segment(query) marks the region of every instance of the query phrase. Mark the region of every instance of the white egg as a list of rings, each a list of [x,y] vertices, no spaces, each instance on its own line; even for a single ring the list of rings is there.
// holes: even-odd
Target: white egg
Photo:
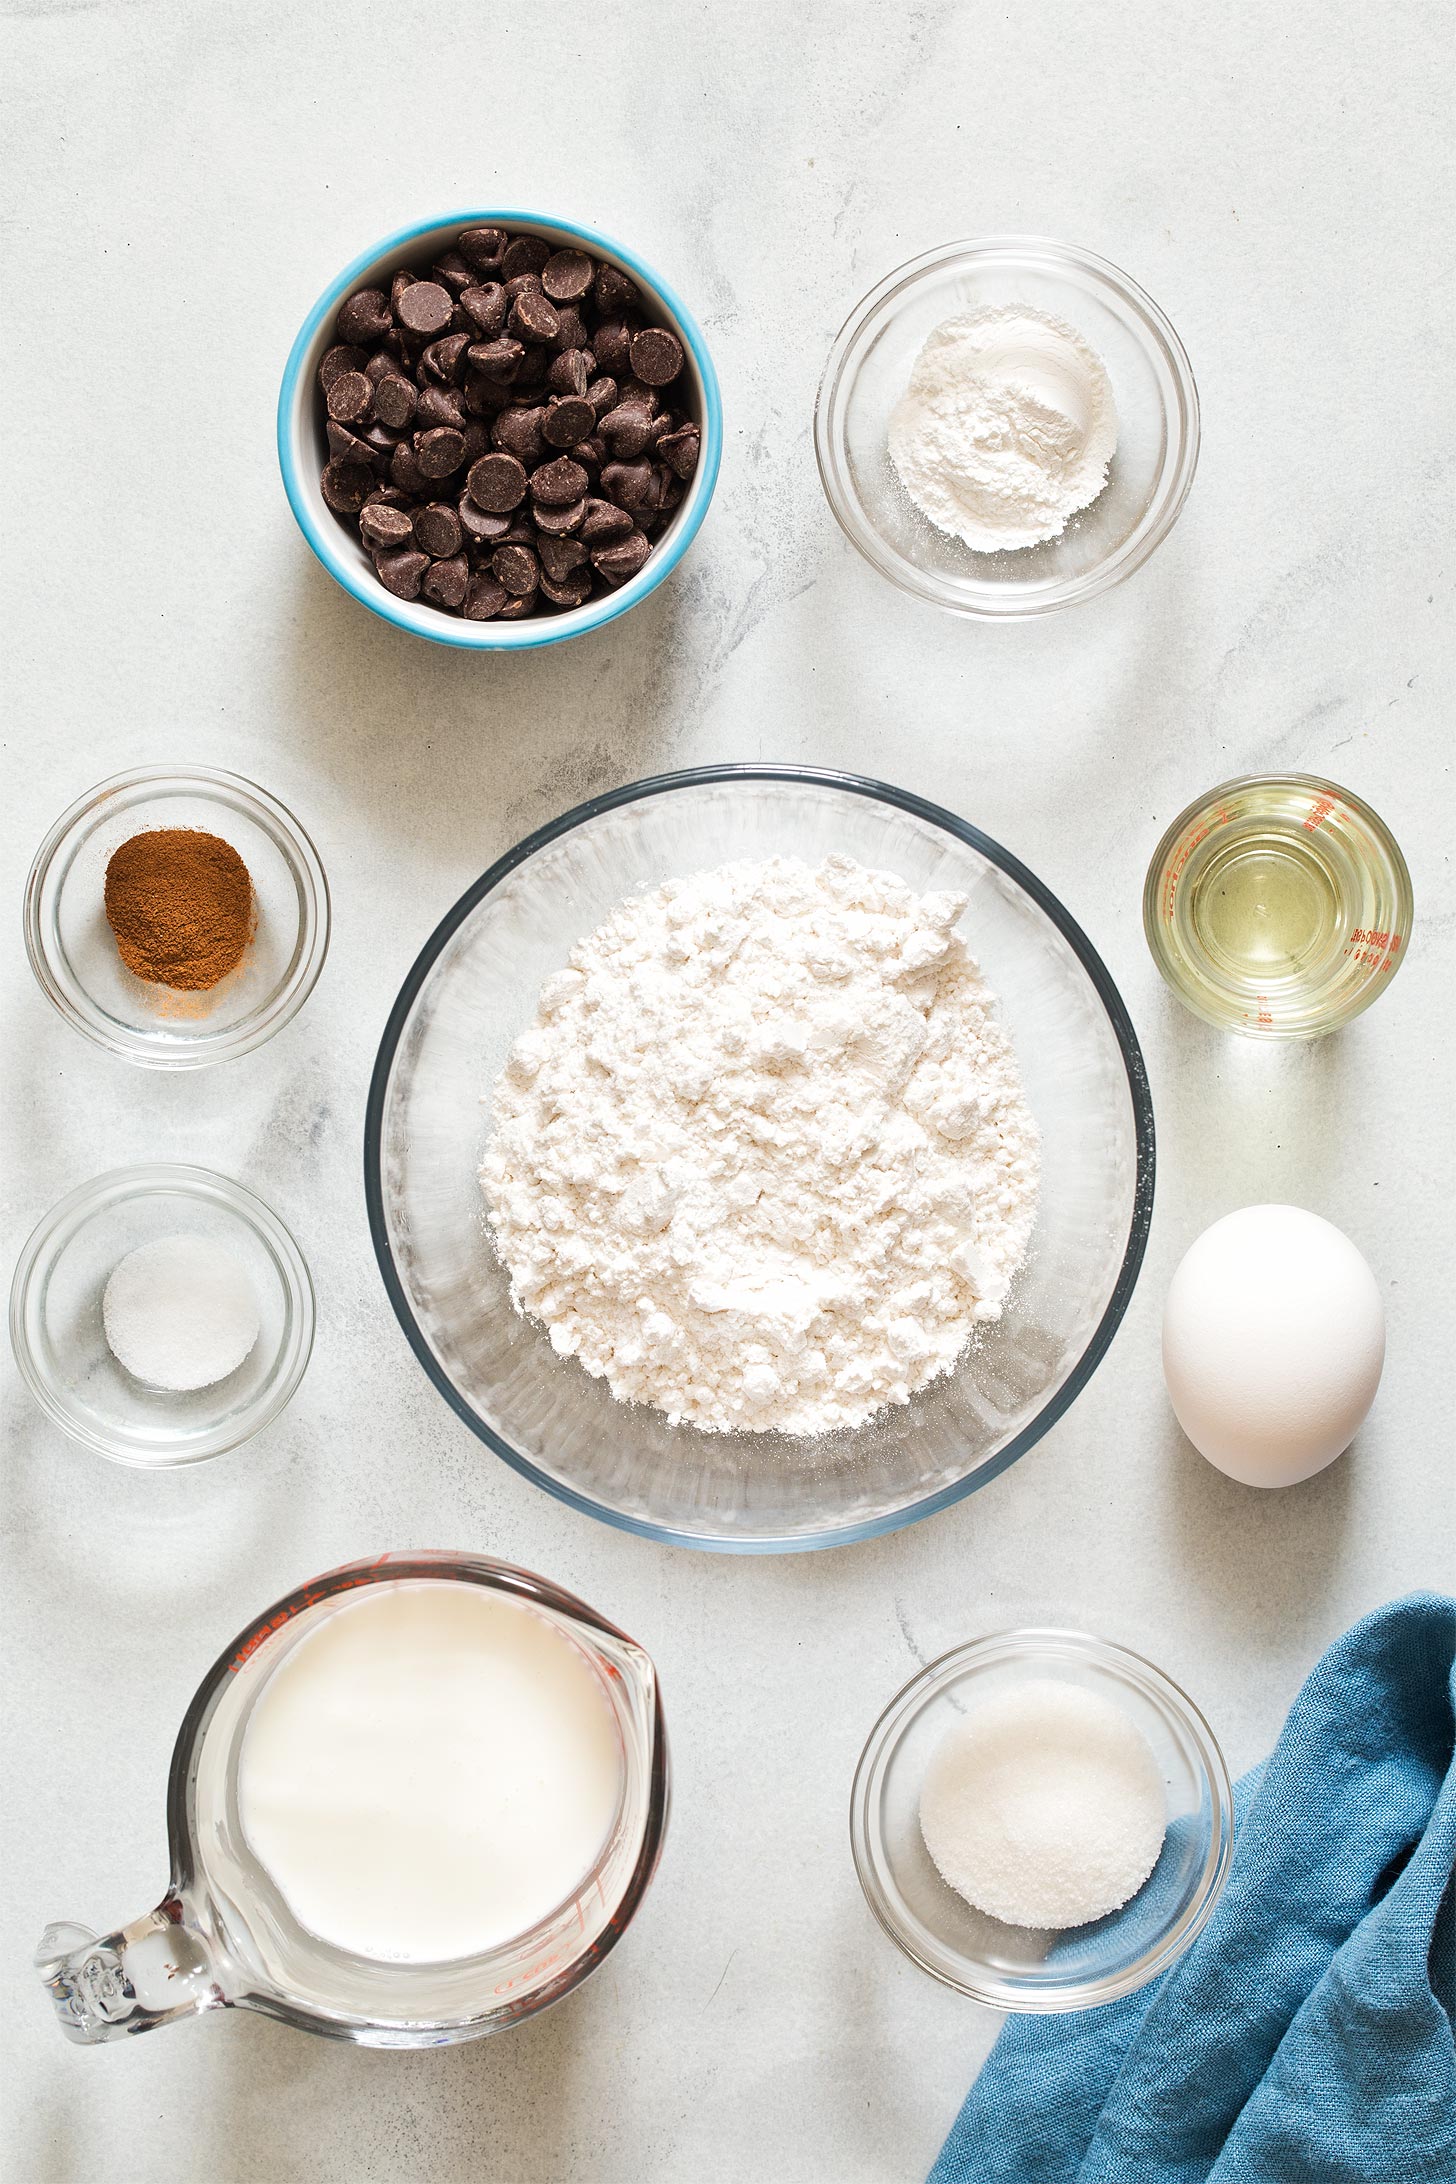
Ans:
[[[1163,1321],[1163,1369],[1172,1406],[1187,1437],[1212,1464],[1236,1480],[1257,1487],[1280,1487],[1304,1481],[1327,1466],[1349,1445],[1371,1407],[1381,1375],[1385,1344],[1384,1312],[1377,1283],[1363,1255],[1337,1227],[1304,1209],[1271,1204],[1246,1207],[1214,1223],[1189,1247],[1170,1284]]]

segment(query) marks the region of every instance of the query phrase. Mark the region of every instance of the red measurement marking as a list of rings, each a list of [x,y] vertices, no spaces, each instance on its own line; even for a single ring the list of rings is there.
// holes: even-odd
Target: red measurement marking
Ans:
[[[1311,805],[1309,814],[1303,822],[1303,828],[1312,831],[1319,827],[1335,808],[1335,798],[1326,796],[1318,799]]]
[[[1193,830],[1176,851],[1174,859],[1164,876],[1162,913],[1165,921],[1172,922],[1173,904],[1178,882],[1194,851],[1209,835],[1212,826],[1205,824]]]
[[[1355,929],[1350,936],[1350,940],[1343,952],[1346,958],[1369,967],[1385,970],[1393,969],[1394,959],[1402,943],[1402,936],[1397,932],[1369,929]]]

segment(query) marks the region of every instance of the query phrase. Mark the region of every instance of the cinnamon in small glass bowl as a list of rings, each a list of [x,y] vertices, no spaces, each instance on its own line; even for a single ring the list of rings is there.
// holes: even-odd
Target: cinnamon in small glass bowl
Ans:
[[[330,923],[328,885],[315,847],[289,811],[265,791],[226,771],[153,766],[132,770],[100,784],[61,815],[37,852],[26,889],[25,931],[28,956],[40,986],[63,1017],[93,1042],[140,1065],[168,1069],[192,1069],[249,1052],[289,1021],[312,991],[327,953]],[[107,870],[115,853],[136,837],[157,830],[186,830],[216,837],[240,857],[252,887],[251,931],[235,967],[206,985],[185,967],[171,973],[193,982],[172,984],[139,977],[129,968],[106,911]]]

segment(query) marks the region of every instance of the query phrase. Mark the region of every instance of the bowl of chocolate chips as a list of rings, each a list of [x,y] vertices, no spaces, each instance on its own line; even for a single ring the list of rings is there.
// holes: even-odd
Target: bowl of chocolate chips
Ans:
[[[578,224],[501,211],[460,213],[404,229],[355,260],[320,297],[299,332],[284,374],[278,413],[279,458],[288,499],[307,543],[338,584],[378,616],[431,641],[480,650],[520,650],[583,634],[627,612],[660,584],[686,552],[701,525],[717,477],[723,432],[717,376],[700,329],[669,286],[623,247]]]

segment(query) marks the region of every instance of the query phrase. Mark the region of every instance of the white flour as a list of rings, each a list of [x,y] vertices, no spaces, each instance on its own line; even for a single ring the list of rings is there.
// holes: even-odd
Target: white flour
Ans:
[[[981,551],[1021,548],[1061,535],[1070,516],[1089,505],[1102,491],[1117,442],[1117,414],[1105,365],[1080,334],[1060,320],[1027,306],[984,307],[938,325],[925,342],[888,427],[890,460],[912,500],[933,525]]]
[[[645,1402],[708,1431],[771,1428],[802,1436],[855,1425],[950,1369],[978,1322],[997,1319],[1034,1222],[1039,1142],[991,996],[955,927],[966,898],[950,893],[916,896],[899,880],[836,855],[815,870],[795,859],[737,863],[671,881],[620,906],[543,987],[535,1024],[519,1038],[494,1089],[493,1128],[480,1179],[516,1306],[546,1325],[554,1348],[607,1380],[615,1397]]]

